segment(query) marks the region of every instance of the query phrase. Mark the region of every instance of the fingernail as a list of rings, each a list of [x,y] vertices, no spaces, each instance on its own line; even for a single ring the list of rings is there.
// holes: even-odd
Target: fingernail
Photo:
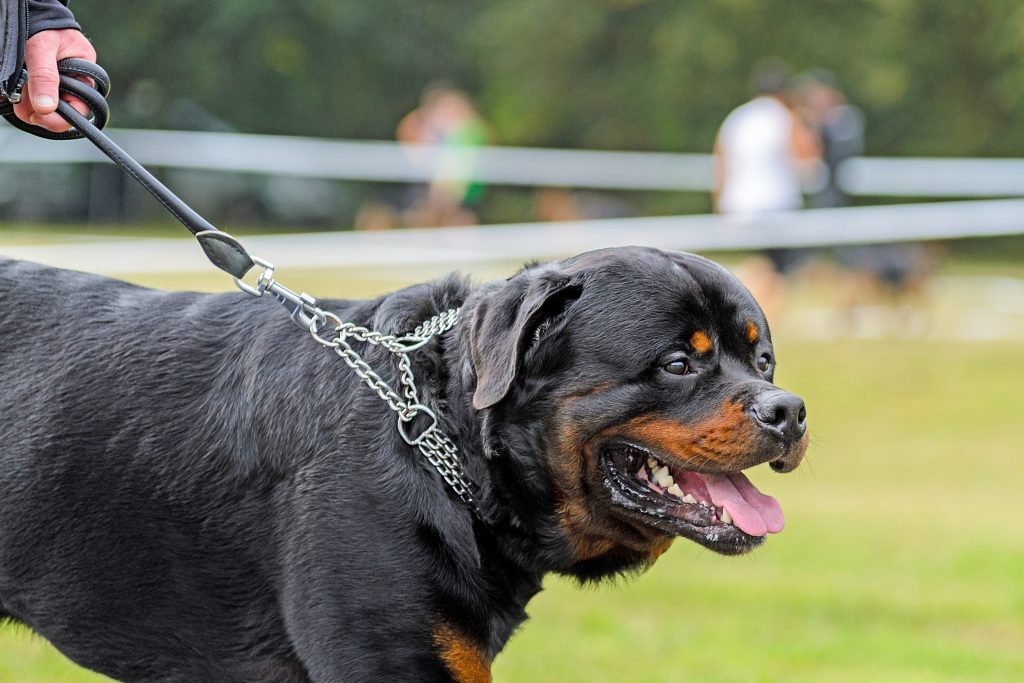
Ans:
[[[50,108],[55,106],[55,102],[53,98],[49,96],[39,96],[33,100],[34,107],[45,108]]]

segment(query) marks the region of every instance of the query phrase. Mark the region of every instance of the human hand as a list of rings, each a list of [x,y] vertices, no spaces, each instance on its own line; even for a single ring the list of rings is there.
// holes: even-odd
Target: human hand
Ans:
[[[48,129],[53,132],[62,132],[68,130],[70,126],[62,117],[55,113],[59,96],[85,116],[89,109],[76,98],[59,93],[59,75],[56,62],[65,58],[81,58],[95,63],[97,56],[92,45],[79,30],[71,29],[41,31],[30,38],[26,44],[25,64],[29,74],[29,79],[20,102],[14,106],[14,112],[22,121]]]

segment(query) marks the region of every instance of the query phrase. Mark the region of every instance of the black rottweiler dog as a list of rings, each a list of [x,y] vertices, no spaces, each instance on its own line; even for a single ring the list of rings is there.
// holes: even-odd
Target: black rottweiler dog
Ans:
[[[460,323],[410,356],[424,402],[456,444],[482,513],[477,517],[418,452],[399,437],[393,412],[344,364],[297,329],[277,307],[239,294],[170,293],[22,262],[0,261],[0,617],[25,623],[83,666],[125,681],[250,682],[489,681],[490,663],[526,615],[524,608],[549,571],[592,580],[649,565],[680,535],[726,555],[749,551],[784,525],[780,506],[753,486],[740,471],[767,461],[777,472],[796,468],[808,444],[803,402],[772,385],[775,362],[766,321],[751,295],[726,270],[700,257],[641,248],[600,250],[546,265],[529,266],[509,279],[473,288],[459,277],[413,286],[373,301],[326,302],[342,318],[388,334],[404,332],[448,307],[461,307]],[[397,375],[394,356],[376,347],[359,348],[367,362],[392,382]]]

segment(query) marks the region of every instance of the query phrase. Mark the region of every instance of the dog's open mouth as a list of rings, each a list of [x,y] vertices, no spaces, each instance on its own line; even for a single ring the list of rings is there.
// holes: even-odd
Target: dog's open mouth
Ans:
[[[740,472],[721,474],[696,472],[667,463],[645,448],[625,443],[611,443],[602,448],[602,462],[605,472],[605,484],[611,495],[613,503],[640,517],[647,524],[665,532],[686,537],[718,552],[729,554],[742,553],[759,545],[769,533],[778,533],[783,529],[784,519],[781,508],[775,499],[762,493]]]

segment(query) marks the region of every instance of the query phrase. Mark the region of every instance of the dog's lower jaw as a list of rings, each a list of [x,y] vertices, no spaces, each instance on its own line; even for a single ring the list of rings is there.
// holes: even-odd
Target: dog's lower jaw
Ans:
[[[670,546],[675,539],[671,534],[630,519],[620,518],[609,508],[593,509],[585,503],[567,501],[558,506],[556,515],[563,540],[566,560],[564,564],[553,569],[558,573],[568,575],[583,581],[595,581],[646,568],[655,562]]]

